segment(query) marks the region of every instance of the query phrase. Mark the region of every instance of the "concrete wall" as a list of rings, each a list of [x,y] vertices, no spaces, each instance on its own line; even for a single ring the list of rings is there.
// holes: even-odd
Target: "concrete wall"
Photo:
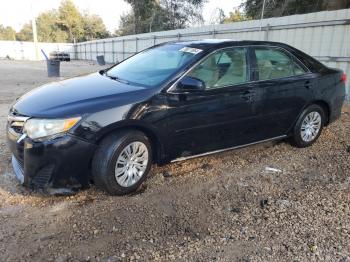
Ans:
[[[8,56],[12,59],[21,60],[37,60],[36,55],[35,46],[33,42],[9,41],[0,41],[0,59]],[[49,56],[50,51],[63,51],[68,52],[71,56],[71,58],[75,58],[74,48],[74,44],[68,43],[44,43],[38,42],[38,59],[43,60],[45,59],[40,50],[41,48]]]
[[[121,61],[130,56],[144,49],[159,43],[179,40],[202,39],[215,38],[245,40],[265,40],[283,42],[291,45],[313,56],[328,66],[342,69],[350,77],[350,8],[345,10],[329,11],[275,18],[264,19],[263,21],[257,20],[218,25],[213,25],[187,29],[166,31],[135,35],[92,41],[80,43],[76,44],[76,54],[78,59],[91,60],[96,60],[96,55],[104,55],[107,62],[113,63],[117,61]],[[350,80],[347,81],[347,91],[350,95]]]

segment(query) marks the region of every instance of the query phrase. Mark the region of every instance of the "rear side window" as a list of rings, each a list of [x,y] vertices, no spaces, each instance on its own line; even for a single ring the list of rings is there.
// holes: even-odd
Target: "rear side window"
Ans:
[[[265,80],[281,78],[300,75],[301,75],[307,72],[298,64],[287,54],[281,50],[274,48],[255,48],[255,53],[257,61],[257,65],[259,74],[259,80]]]

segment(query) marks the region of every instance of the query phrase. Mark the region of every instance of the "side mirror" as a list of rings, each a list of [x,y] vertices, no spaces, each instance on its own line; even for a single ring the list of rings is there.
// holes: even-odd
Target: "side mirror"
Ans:
[[[99,70],[99,74],[103,75],[106,71],[106,69],[101,69],[103,70]]]
[[[99,73],[102,75],[107,71],[116,65],[120,63],[118,60],[116,63],[111,66],[108,67],[104,69],[99,70]]]
[[[186,76],[178,83],[177,88],[178,90],[189,91],[201,91],[205,90],[205,83],[201,80],[200,79],[188,76]]]

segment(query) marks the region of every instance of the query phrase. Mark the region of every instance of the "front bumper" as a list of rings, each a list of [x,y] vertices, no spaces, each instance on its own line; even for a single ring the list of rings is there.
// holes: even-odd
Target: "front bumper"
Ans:
[[[52,194],[62,194],[74,192],[81,188],[88,186],[90,173],[89,170],[89,165],[96,147],[95,145],[73,136],[69,134],[51,140],[40,142],[35,142],[28,137],[20,141],[18,134],[8,129],[7,135],[9,148],[12,153],[12,165],[16,176],[23,185],[32,189],[39,190]]]

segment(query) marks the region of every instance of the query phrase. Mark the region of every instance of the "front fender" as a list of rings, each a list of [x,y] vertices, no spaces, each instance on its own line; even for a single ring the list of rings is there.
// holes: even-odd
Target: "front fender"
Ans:
[[[127,105],[106,110],[92,114],[84,118],[80,124],[71,131],[72,134],[92,143],[96,144],[107,135],[122,129],[136,129],[145,133],[152,141],[152,143],[156,145],[157,151],[158,159],[163,159],[167,140],[167,129],[166,112],[163,108],[156,106],[150,106],[146,103],[131,106]]]

